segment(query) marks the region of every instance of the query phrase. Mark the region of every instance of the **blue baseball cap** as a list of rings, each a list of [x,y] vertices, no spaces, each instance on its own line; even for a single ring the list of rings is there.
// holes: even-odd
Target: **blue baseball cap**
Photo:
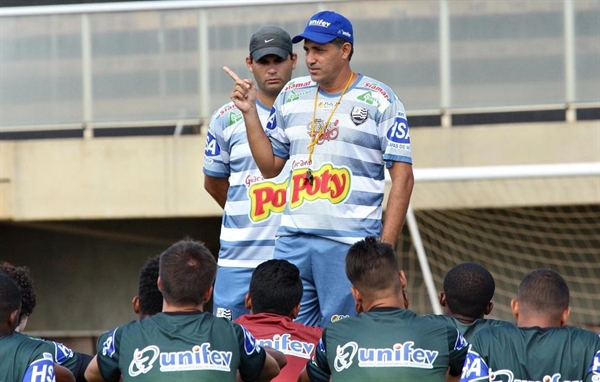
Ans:
[[[313,41],[320,44],[328,43],[339,37],[353,44],[353,30],[351,22],[345,17],[333,11],[321,11],[310,18],[306,25],[304,32],[292,38],[292,43],[297,43],[305,39]]]

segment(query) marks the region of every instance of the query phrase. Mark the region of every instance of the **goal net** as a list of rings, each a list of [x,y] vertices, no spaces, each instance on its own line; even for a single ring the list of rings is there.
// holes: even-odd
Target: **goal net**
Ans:
[[[398,250],[401,264],[408,277],[408,289],[412,309],[420,313],[430,313],[438,307],[432,306],[432,287],[434,295],[441,290],[444,276],[448,269],[462,262],[476,262],[487,268],[494,276],[496,283],[493,312],[489,317],[513,321],[509,301],[516,296],[518,286],[523,276],[531,270],[539,268],[550,268],[559,272],[566,280],[570,289],[571,301],[571,316],[568,324],[600,330],[600,204],[566,205],[525,206],[493,208],[424,209],[414,211],[418,235],[411,233],[407,224],[404,228]],[[600,186],[599,168],[593,167],[591,172]],[[418,253],[420,242],[425,255],[426,265]],[[506,191],[520,193],[519,188]],[[576,181],[572,187],[579,187]]]

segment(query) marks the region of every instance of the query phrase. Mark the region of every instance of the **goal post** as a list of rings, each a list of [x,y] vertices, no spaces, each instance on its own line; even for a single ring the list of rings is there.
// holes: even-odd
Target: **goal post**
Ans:
[[[557,270],[564,276],[571,290],[572,306],[572,322],[586,326],[600,325],[600,264],[600,162],[584,163],[414,169],[415,183],[502,180],[569,177],[575,180],[583,178],[597,182],[595,203],[559,205],[524,205],[495,207],[469,206],[459,208],[415,209],[409,205],[406,221],[407,230],[403,231],[403,244],[401,250],[404,264],[413,260],[419,264],[412,269],[421,271],[411,296],[411,304],[417,311],[441,313],[437,295],[441,289],[443,277],[449,268],[461,262],[472,261],[480,263],[492,272],[496,281],[495,308],[491,316],[511,320],[509,305],[510,299],[514,297],[522,276],[533,269],[545,267]],[[574,182],[567,187],[579,187],[578,182]],[[507,192],[519,193],[518,187]],[[552,187],[544,192],[553,192]],[[466,192],[473,192],[465,187]]]

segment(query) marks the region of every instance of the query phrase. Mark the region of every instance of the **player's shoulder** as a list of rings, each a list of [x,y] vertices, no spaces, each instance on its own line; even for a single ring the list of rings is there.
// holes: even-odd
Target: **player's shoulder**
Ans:
[[[573,337],[575,341],[580,341],[591,342],[595,343],[600,344],[600,334],[594,332],[580,327],[568,326],[564,326],[558,329],[562,330],[568,334],[568,336]]]

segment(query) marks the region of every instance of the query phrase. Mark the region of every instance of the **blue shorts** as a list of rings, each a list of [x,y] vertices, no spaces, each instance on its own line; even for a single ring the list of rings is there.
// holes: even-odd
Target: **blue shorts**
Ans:
[[[356,315],[355,305],[350,288],[351,284],[345,273],[345,258],[350,245],[317,236],[301,234],[290,236],[280,236],[275,243],[274,258],[287,260],[299,267],[304,289],[300,312],[297,321],[307,325],[325,327],[331,323],[343,318]]]
[[[241,315],[251,313],[245,307],[245,296],[249,289],[249,286],[254,268],[226,267],[218,265],[217,272],[213,295],[213,314],[219,317],[225,317],[231,320],[235,320]]]

